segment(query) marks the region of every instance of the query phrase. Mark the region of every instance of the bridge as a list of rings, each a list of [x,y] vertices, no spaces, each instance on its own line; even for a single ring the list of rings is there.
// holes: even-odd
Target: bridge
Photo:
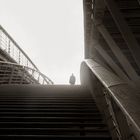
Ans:
[[[53,83],[50,78],[49,78],[40,72],[36,65],[34,64],[28,56],[15,41],[7,32],[1,25],[0,28],[0,84],[53,84]]]
[[[66,85],[54,85],[50,79],[39,71],[35,65],[25,53],[2,27],[0,27],[0,45],[1,49],[0,56],[0,78],[1,76],[0,85],[0,138],[14,140],[35,139],[39,140],[46,139],[74,139],[103,140],[140,140],[140,90],[139,85],[140,81],[139,77],[140,73],[140,1],[139,0],[83,0],[84,20],[85,54],[85,60],[81,64],[80,74],[81,81],[81,85],[76,85],[72,86]],[[34,72],[38,74],[36,79]],[[47,85],[40,85],[45,83]],[[19,77],[14,79],[15,76]],[[40,82],[40,76],[42,80]],[[16,54],[14,53],[16,49]]]

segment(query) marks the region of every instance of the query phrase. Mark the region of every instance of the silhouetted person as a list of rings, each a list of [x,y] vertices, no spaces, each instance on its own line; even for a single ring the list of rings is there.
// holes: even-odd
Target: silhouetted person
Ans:
[[[71,76],[70,75],[69,83],[72,85],[74,85],[76,80],[75,75],[74,77],[73,72]]]

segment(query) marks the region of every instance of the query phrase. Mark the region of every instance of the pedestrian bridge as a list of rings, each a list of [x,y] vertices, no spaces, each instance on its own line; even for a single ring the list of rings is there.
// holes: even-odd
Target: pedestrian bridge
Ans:
[[[0,127],[0,138],[3,139],[15,140],[34,139],[40,140],[41,139],[77,139],[114,140],[140,140],[140,57],[140,0],[83,0],[84,20],[85,54],[85,60],[81,64],[80,74],[81,81],[81,85],[56,85],[46,76],[39,71],[35,65],[25,53],[2,27],[0,27],[0,60],[1,58],[0,67]]]
[[[16,42],[7,32],[1,25],[0,27],[0,84],[53,84],[53,83],[50,78],[41,73],[37,67],[28,56],[21,48]]]

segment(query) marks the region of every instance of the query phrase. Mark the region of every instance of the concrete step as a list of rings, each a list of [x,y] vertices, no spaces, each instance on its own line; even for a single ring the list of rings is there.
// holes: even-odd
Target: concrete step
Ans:
[[[14,121],[16,122],[6,122],[2,121],[1,123],[0,121],[0,126],[4,128],[22,128],[20,127],[27,128],[59,128],[57,127],[62,128],[77,127],[84,126],[85,128],[89,128],[89,127],[93,129],[105,129],[103,128],[107,129],[106,125],[102,122],[101,121],[89,122],[23,122],[25,121],[20,122]]]
[[[72,139],[81,140],[94,140],[92,139],[97,140],[111,140],[111,137],[107,135],[103,135],[87,136],[81,136],[69,135],[71,136],[65,135],[1,135],[0,138],[1,139],[17,140],[32,140],[30,139],[39,140],[47,140],[45,139],[54,140],[59,140],[57,139],[62,140],[74,140]]]
[[[0,89],[0,139],[17,140],[32,140],[30,139],[39,140],[47,139],[52,140],[61,139],[65,139],[72,140],[70,139],[88,140],[92,139],[97,140],[111,140],[110,134],[109,134],[107,126],[103,122],[102,116],[97,107],[96,104],[88,90],[86,88],[79,86],[73,86],[57,85],[53,86],[21,85],[22,86],[17,85],[3,86]]]
[[[0,134],[4,135],[8,134],[7,135],[17,134],[18,135],[79,135],[79,137],[81,133],[85,133],[83,134],[87,135],[89,134],[93,136],[97,135],[100,135],[102,132],[102,135],[108,135],[108,131],[105,129],[95,129],[85,128],[87,129],[80,127],[82,128],[78,127],[80,128],[0,128]]]

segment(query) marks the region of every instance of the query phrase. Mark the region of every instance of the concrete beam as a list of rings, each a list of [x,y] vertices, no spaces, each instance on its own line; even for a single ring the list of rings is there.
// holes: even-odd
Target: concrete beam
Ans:
[[[131,80],[136,81],[139,79],[137,74],[133,67],[132,66],[124,55],[121,50],[113,39],[112,37],[107,30],[103,24],[97,24],[96,26],[98,30],[101,34],[105,40],[108,44],[108,45],[114,54],[114,55],[118,60],[125,71],[130,78]]]
[[[134,58],[136,63],[139,67],[140,69],[140,47],[135,37],[131,31],[127,23],[121,13],[119,9],[114,1],[115,0],[105,0],[105,3],[112,16],[112,17],[114,20],[116,24],[124,39]]]
[[[128,82],[130,82],[129,78],[127,76],[121,69],[112,59],[103,48],[104,47],[100,46],[99,42],[98,44],[95,44],[94,46],[100,54],[105,60],[107,63],[115,72],[120,78]]]

